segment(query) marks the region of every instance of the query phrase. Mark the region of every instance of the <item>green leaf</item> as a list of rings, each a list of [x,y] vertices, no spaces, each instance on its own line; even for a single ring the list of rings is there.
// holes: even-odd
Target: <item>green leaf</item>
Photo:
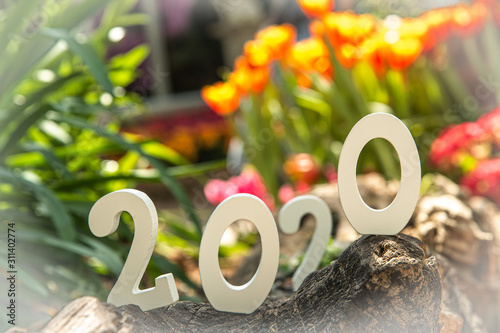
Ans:
[[[66,76],[58,79],[46,86],[45,86],[37,91],[29,94],[26,99],[25,103],[22,105],[11,105],[5,112],[6,116],[2,116],[2,124],[9,124],[19,116],[23,114],[23,110],[25,110],[32,105],[44,99],[49,95],[60,90],[67,82],[73,79],[82,75],[82,72],[76,72]]]
[[[130,69],[136,69],[147,57],[149,53],[149,47],[145,44],[140,44],[129,51],[125,53],[114,56],[110,61],[110,67],[113,69],[123,68]]]
[[[177,199],[190,219],[195,225],[200,235],[202,234],[202,229],[200,221],[188,196],[182,187],[175,179],[175,178],[168,174],[167,168],[163,164],[163,162],[144,152],[141,146],[135,143],[128,142],[118,135],[110,132],[98,126],[94,125],[83,119],[77,117],[55,114],[53,120],[67,123],[78,128],[91,130],[115,143],[119,146],[126,150],[132,150],[137,152],[147,159],[160,173],[160,179],[167,187]]]
[[[325,102],[320,93],[310,89],[302,89],[297,87],[294,91],[294,95],[296,99],[297,105],[310,110],[317,112],[324,117],[330,117],[332,111],[329,105]]]
[[[33,112],[27,116],[25,118],[10,135],[9,138],[0,151],[0,163],[2,163],[9,154],[13,152],[17,145],[19,140],[25,135],[29,128],[43,116],[50,109],[48,105],[43,105]]]
[[[98,13],[101,10],[111,1],[109,0],[86,0],[77,2],[73,1],[69,2],[71,6],[67,6],[64,10],[60,10],[54,18],[50,26],[56,28],[60,28],[71,29],[77,26],[87,19]]]
[[[150,169],[146,170],[126,170],[110,175],[97,175],[89,177],[81,177],[74,180],[64,181],[55,186],[55,190],[60,191],[69,190],[83,186],[89,186],[95,184],[103,184],[107,182],[122,180],[126,180],[140,182],[157,182],[161,181],[160,172],[157,170]],[[175,167],[165,168],[164,173],[172,177],[180,178],[202,174],[204,174],[209,171],[218,170],[225,167],[227,161],[223,160],[217,160],[219,161],[214,161]]]
[[[153,142],[148,142],[141,145],[144,151],[148,154],[154,157],[165,161],[175,165],[184,165],[192,163],[174,150],[158,142],[152,141]]]
[[[81,44],[71,35],[66,30],[60,29],[45,28],[41,30],[44,35],[60,40],[64,40],[68,45],[69,49],[83,61],[87,66],[90,72],[102,88],[109,93],[113,95],[113,86],[107,74],[107,71],[104,65],[90,45],[86,44]]]
[[[51,219],[58,234],[64,241],[73,241],[76,237],[76,232],[73,220],[64,204],[59,199],[55,193],[50,188],[40,185],[34,183],[15,175],[12,171],[3,167],[0,167],[0,180],[6,181],[14,185],[17,185],[25,188],[33,194],[33,195],[45,209],[50,219]]]

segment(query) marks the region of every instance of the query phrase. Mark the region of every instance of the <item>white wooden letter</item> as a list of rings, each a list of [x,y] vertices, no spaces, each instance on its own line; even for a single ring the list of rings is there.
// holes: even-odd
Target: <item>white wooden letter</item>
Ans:
[[[274,218],[266,205],[258,197],[248,194],[236,194],[223,201],[212,213],[202,237],[199,255],[199,266],[202,285],[207,298],[215,309],[221,311],[249,314],[256,310],[262,303],[269,293],[274,282],[278,267],[279,257],[279,241],[277,228]],[[242,219],[247,220],[254,223],[260,235],[262,247],[261,261],[255,274],[247,284],[239,286],[232,285],[226,281],[220,270],[218,258],[218,250],[224,231],[234,222]]]
[[[99,199],[92,208],[89,215],[89,226],[93,234],[99,237],[104,237],[115,232],[119,224],[121,212],[128,211],[134,220],[135,232],[130,251],[120,275],[109,295],[107,301],[117,306],[128,304],[135,304],[145,311],[171,304],[179,299],[173,275],[169,273],[160,276],[155,279],[155,287],[143,290],[139,290],[139,284],[153,252],[158,230],[158,221],[157,212],[153,203],[147,195],[137,190],[127,189],[113,192]]]
[[[340,155],[338,171],[338,187],[340,200],[345,213],[352,226],[361,234],[393,235],[401,231],[407,224],[415,208],[419,196],[421,177],[421,167],[417,148],[410,132],[403,122],[393,115],[382,113],[375,113],[366,116],[359,121],[353,128],[346,139]],[[379,210],[369,207],[360,196],[356,180],[356,166],[359,155],[364,146],[373,138],[383,138],[389,141],[394,147],[399,156],[401,168],[401,182],[396,198],[388,207]]]
[[[281,209],[279,213],[279,226],[284,233],[291,234],[299,230],[301,220],[306,214],[310,214],[314,216],[316,223],[315,230],[309,246],[302,262],[292,277],[293,290],[298,290],[304,279],[312,272],[316,270],[322,258],[329,241],[332,229],[332,216],[329,208],[323,200],[313,195],[304,195],[296,197],[286,203]]]

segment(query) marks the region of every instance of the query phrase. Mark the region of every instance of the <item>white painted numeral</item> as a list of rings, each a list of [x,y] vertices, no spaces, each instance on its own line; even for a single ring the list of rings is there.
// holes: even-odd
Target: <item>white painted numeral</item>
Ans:
[[[292,277],[292,284],[295,291],[299,288],[305,278],[312,272],[316,270],[323,256],[329,241],[332,229],[332,216],[329,208],[323,200],[313,195],[304,195],[292,199],[282,207],[279,213],[279,226],[284,233],[291,234],[299,231],[301,219],[307,214],[311,214],[315,218],[316,224],[314,233],[306,253],[302,262]]]
[[[271,213],[265,204],[258,198],[249,194],[236,194],[223,201],[212,213],[202,237],[199,255],[199,266],[202,285],[207,298],[215,309],[221,311],[249,314],[256,310],[262,303],[270,292],[277,272],[279,259],[279,241],[277,227]],[[247,284],[239,286],[232,285],[226,281],[220,270],[218,258],[218,250],[223,233],[232,223],[242,219],[247,220],[254,223],[260,235],[262,247],[261,261],[255,274]]]
[[[396,234],[405,227],[414,211],[419,196],[421,177],[421,167],[417,148],[410,132],[403,122],[393,115],[382,113],[375,113],[364,117],[353,127],[345,141],[340,155],[338,171],[338,187],[340,200],[344,211],[351,225],[361,234],[391,235]],[[356,180],[356,167],[360,152],[367,143],[374,138],[383,138],[389,141],[394,147],[399,156],[401,168],[401,182],[396,198],[388,207],[379,210],[371,208],[364,202],[359,193]]]
[[[171,304],[179,299],[173,275],[169,273],[160,276],[155,279],[155,287],[143,290],[139,290],[139,284],[153,252],[158,230],[158,221],[157,212],[153,203],[147,195],[137,190],[128,189],[113,192],[99,199],[93,206],[89,215],[89,226],[93,234],[99,237],[103,237],[115,232],[119,224],[121,212],[128,211],[134,220],[135,232],[130,251],[119,277],[109,295],[107,301],[117,306],[128,304],[135,304],[145,311]]]

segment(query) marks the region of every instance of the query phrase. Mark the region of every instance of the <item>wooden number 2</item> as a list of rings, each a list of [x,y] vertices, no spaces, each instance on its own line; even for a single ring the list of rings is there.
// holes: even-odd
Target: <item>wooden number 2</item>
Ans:
[[[279,257],[279,242],[278,233],[275,221],[267,206],[258,198],[249,194],[236,194],[226,199],[215,209],[208,222],[202,237],[199,255],[199,266],[201,281],[206,297],[215,309],[221,311],[250,314],[260,306],[269,293],[274,282],[278,267]],[[256,273],[247,284],[239,286],[232,285],[226,281],[220,270],[218,259],[218,248],[224,232],[231,223],[242,219],[247,220],[254,223],[260,235],[262,246],[261,260]]]
[[[312,272],[316,270],[324,253],[330,238],[332,227],[332,216],[329,208],[323,200],[313,195],[304,195],[292,199],[281,208],[278,219],[281,230],[285,233],[289,234],[297,232],[299,230],[301,219],[307,214],[312,214],[316,221],[316,225],[314,233],[304,258],[302,262],[292,277],[292,285],[294,290],[298,290],[304,279]]]
[[[405,227],[414,211],[419,196],[421,177],[421,167],[417,148],[410,132],[403,122],[393,115],[384,113],[375,113],[364,117],[353,127],[345,141],[339,158],[338,177],[338,186],[340,201],[347,218],[353,227],[361,234],[392,235],[397,234]],[[389,141],[394,147],[399,156],[401,168],[401,180],[398,192],[395,199],[388,207],[379,210],[371,208],[364,202],[359,193],[356,181],[356,166],[359,155],[364,146],[373,138],[383,138]]]
[[[137,190],[125,189],[108,194],[97,201],[92,208],[89,215],[89,226],[93,234],[99,237],[103,237],[115,232],[120,221],[120,214],[125,211],[129,212],[134,220],[135,232],[130,251],[119,277],[109,295],[107,301],[117,306],[128,304],[136,304],[144,311],[171,304],[179,299],[173,275],[169,273],[160,276],[155,279],[155,287],[143,290],[139,290],[139,284],[153,252],[158,230],[158,221],[157,212],[153,203],[147,195]]]

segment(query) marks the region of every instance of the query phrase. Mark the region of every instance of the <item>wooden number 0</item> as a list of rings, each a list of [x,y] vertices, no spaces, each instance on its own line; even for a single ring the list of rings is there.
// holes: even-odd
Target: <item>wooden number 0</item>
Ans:
[[[292,285],[294,290],[298,290],[304,279],[312,272],[316,270],[325,251],[329,241],[332,229],[332,216],[329,208],[323,200],[313,195],[304,195],[292,199],[283,206],[279,213],[279,225],[282,231],[288,234],[294,233],[299,230],[301,219],[307,214],[312,214],[316,221],[316,225],[314,233],[304,258],[292,278]]]
[[[215,209],[208,222],[202,238],[199,254],[199,268],[202,285],[207,298],[215,309],[221,311],[250,314],[260,306],[269,293],[274,282],[278,267],[279,257],[279,241],[277,228],[273,216],[262,200],[250,194],[236,194],[226,199]],[[218,248],[224,232],[230,224],[242,218],[254,223],[260,235],[262,246],[261,260],[256,273],[249,282],[241,286],[234,286],[227,282],[221,273],[218,260]]]
[[[417,148],[410,132],[403,122],[393,115],[382,113],[375,113],[364,117],[353,127],[345,141],[339,158],[338,177],[338,186],[340,201],[347,218],[353,227],[361,234],[394,235],[401,231],[407,224],[415,208],[419,196],[421,177],[421,167]],[[356,181],[356,166],[359,155],[364,146],[373,138],[383,138],[389,141],[394,147],[399,156],[401,168],[401,180],[399,189],[395,199],[388,207],[379,210],[371,208],[364,202],[359,193]]]
[[[144,311],[171,304],[179,299],[173,275],[170,273],[159,276],[155,280],[156,287],[143,290],[139,290],[139,284],[153,252],[158,230],[158,221],[157,212],[153,203],[147,195],[137,190],[127,189],[110,193],[97,201],[92,208],[89,215],[89,226],[93,234],[99,237],[103,237],[115,232],[120,221],[120,214],[125,211],[130,213],[134,221],[135,227],[135,232],[130,251],[119,277],[109,295],[107,301],[117,306],[128,304],[136,304]]]

